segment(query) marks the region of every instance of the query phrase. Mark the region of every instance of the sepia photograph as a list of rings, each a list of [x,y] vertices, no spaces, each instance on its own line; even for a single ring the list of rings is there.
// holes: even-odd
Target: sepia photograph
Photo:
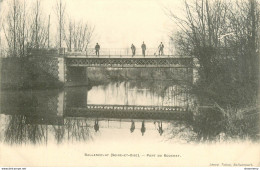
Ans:
[[[259,62],[260,54],[260,0],[254,0],[0,0],[0,167],[155,167],[260,167],[260,102],[260,76]]]

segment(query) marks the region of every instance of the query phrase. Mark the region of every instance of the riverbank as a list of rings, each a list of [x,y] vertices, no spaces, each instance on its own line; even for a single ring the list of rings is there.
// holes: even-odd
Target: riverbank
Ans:
[[[194,116],[194,120],[193,124],[195,132],[198,134],[198,140],[208,141],[223,139],[221,140],[232,141],[230,140],[237,141],[241,140],[260,141],[260,134],[259,130],[260,128],[259,107],[256,100],[257,94],[253,89],[252,84],[248,83],[241,84],[237,82],[232,81],[221,81],[221,79],[213,79],[215,80],[209,84],[211,85],[206,85],[200,80],[192,87],[191,93],[196,96],[196,101],[198,106],[210,106],[212,107],[206,108],[201,107],[197,115]]]
[[[37,89],[51,89],[62,88],[64,84],[60,82],[52,75],[38,67],[27,59],[28,58],[18,58],[12,57],[14,58],[9,58],[1,59],[1,89],[4,90],[16,90]]]

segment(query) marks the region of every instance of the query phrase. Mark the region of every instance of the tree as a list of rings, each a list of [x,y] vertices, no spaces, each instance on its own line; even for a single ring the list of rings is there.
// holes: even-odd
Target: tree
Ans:
[[[223,3],[217,0],[213,1],[203,0],[195,1],[190,4],[185,0],[185,9],[186,17],[183,19],[178,17],[171,12],[170,14],[179,27],[181,31],[175,37],[171,37],[176,41],[177,51],[181,54],[186,54],[194,56],[198,59],[200,66],[200,72],[201,78],[209,82],[210,82],[212,77],[213,71],[217,70],[216,65],[214,61],[218,56],[215,54],[222,52],[219,48],[224,47],[222,42],[219,36],[229,33],[226,16],[227,12],[228,4]]]
[[[62,36],[64,33],[65,16],[65,14],[66,7],[65,2],[64,4],[62,0],[59,0],[56,4],[56,9],[55,7],[57,17],[58,19],[59,26],[58,30],[59,36],[59,48],[63,47],[62,46]]]
[[[81,21],[80,22],[72,21],[70,18],[69,22],[68,29],[65,33],[65,40],[68,50],[71,51],[73,46],[75,51],[82,51],[87,49],[93,35],[94,29],[94,27],[92,27],[88,24],[85,23]]]
[[[33,4],[32,16],[33,16],[32,20],[28,21],[31,22],[27,25],[29,25],[28,34],[29,32],[29,42],[30,42],[28,46],[32,48],[43,48],[47,47],[48,35],[48,26],[45,21],[47,20],[45,20],[41,11],[41,4],[39,0],[35,0],[37,1]]]
[[[26,55],[26,48],[39,48],[39,47],[43,48],[46,46],[47,36],[47,29],[44,18],[43,18],[41,10],[40,1],[38,0],[32,6],[31,11],[27,9],[27,5],[25,0],[23,1],[12,0],[8,5],[6,20],[2,25],[3,30],[5,37],[7,43],[9,56],[15,56],[22,57]],[[30,14],[30,15],[34,17],[30,18],[26,16]]]
[[[8,4],[9,7],[7,13],[6,20],[2,25],[3,31],[7,42],[8,48],[8,52],[10,56],[24,56],[25,52],[26,31],[26,5],[25,1],[21,2],[22,1],[13,0],[12,2]]]
[[[210,94],[214,93],[218,97],[223,94],[223,99],[232,93],[236,93],[237,90],[242,97],[248,95],[253,101],[259,85],[259,21],[259,5],[256,0],[250,0],[246,1],[240,0],[235,1],[207,0],[196,0],[192,1],[185,1],[185,18],[177,16],[172,12],[169,13],[174,22],[179,26],[179,32],[170,38],[175,42],[177,52],[182,55],[188,55],[196,57],[199,63],[199,81],[206,89],[210,89]],[[221,89],[224,93],[219,93]]]

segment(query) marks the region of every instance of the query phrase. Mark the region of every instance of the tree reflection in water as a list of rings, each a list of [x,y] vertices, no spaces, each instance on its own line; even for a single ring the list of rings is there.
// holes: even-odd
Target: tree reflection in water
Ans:
[[[67,131],[68,140],[75,141],[73,140],[80,141],[86,141],[92,138],[91,135],[90,130],[90,126],[88,120],[84,118],[74,118],[70,117],[65,119],[65,124],[64,126]]]
[[[242,112],[241,113],[240,117],[237,116],[236,111],[232,110],[228,110],[225,114],[220,111],[216,109],[210,109],[201,111],[199,115],[195,116],[193,123],[193,129],[195,133],[196,131],[197,137],[197,141],[203,141],[216,142],[240,140],[245,140],[256,141],[260,138],[255,134],[259,134],[259,114],[254,114],[255,110],[251,110],[252,113],[246,111],[246,114]]]
[[[195,115],[193,120],[185,121],[176,121],[171,123],[170,134],[170,139],[177,138],[188,143],[193,142],[210,142],[208,143],[214,142],[218,142],[221,134],[225,131],[224,128],[223,124],[220,122],[224,119],[223,118],[222,114],[218,111],[213,109],[207,109],[199,112],[201,113],[197,115]]]
[[[28,143],[35,144],[48,143],[48,139],[50,135],[54,135],[54,138],[58,144],[62,143],[66,136],[68,141],[86,141],[91,139],[90,128],[86,119],[69,118],[65,118],[63,125],[59,125],[55,124],[51,125],[43,124],[31,124],[31,117],[24,115],[11,115],[8,122],[4,132],[4,142],[11,144],[24,144]]]
[[[61,125],[53,125],[54,135],[56,140],[58,144],[62,143],[63,140],[65,135],[64,136],[65,132],[65,127]]]
[[[198,114],[194,116],[194,119],[189,121],[176,122],[172,123],[171,134],[171,138],[177,137],[187,142],[202,142],[211,143],[228,141],[241,140],[246,139],[245,137],[250,140],[256,138],[251,136],[250,136],[252,128],[247,128],[250,126],[243,126],[242,119],[234,121],[234,119],[227,119],[220,111],[215,108],[204,108],[200,109]],[[246,131],[246,129],[250,129],[250,131]],[[259,120],[258,118],[254,120]]]
[[[197,135],[196,137],[196,141],[215,141],[218,136],[223,130],[223,128],[219,122],[223,119],[222,114],[218,111],[214,109],[206,109],[208,110],[201,111],[200,114],[194,117],[194,121],[192,122],[193,130]]]
[[[188,122],[184,121],[172,121],[168,127],[168,133],[166,135],[170,140],[174,140],[176,139],[182,143],[189,143],[194,142],[194,141],[196,138],[196,133],[193,132],[192,127]]]
[[[32,124],[26,124],[26,118],[28,118],[24,115],[13,115],[11,116],[10,117],[9,122],[4,133],[5,138],[5,142],[12,144],[20,144],[29,142],[34,144],[44,142],[42,141],[46,138],[46,134],[45,130],[44,125]]]

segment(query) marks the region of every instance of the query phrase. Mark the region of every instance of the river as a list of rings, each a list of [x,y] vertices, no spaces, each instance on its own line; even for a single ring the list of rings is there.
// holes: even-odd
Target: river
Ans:
[[[79,142],[83,141],[98,142],[110,140],[120,140],[129,141],[134,140],[160,142],[164,141],[171,142],[171,141],[183,143],[192,142],[195,134],[192,129],[188,121],[180,120],[168,120],[164,118],[158,119],[142,118],[144,119],[133,119],[130,117],[121,118],[116,115],[112,117],[76,116],[72,113],[66,114],[66,109],[71,107],[79,109],[91,104],[100,105],[116,105],[157,106],[171,106],[188,107],[190,102],[190,97],[187,91],[187,86],[175,84],[174,82],[147,82],[132,81],[128,82],[109,83],[105,85],[94,86],[90,89],[87,87],[72,87],[61,90],[38,90],[16,91],[3,91],[1,94],[1,133],[1,142],[8,144],[27,144],[38,145],[52,143],[60,144],[70,142]]]

